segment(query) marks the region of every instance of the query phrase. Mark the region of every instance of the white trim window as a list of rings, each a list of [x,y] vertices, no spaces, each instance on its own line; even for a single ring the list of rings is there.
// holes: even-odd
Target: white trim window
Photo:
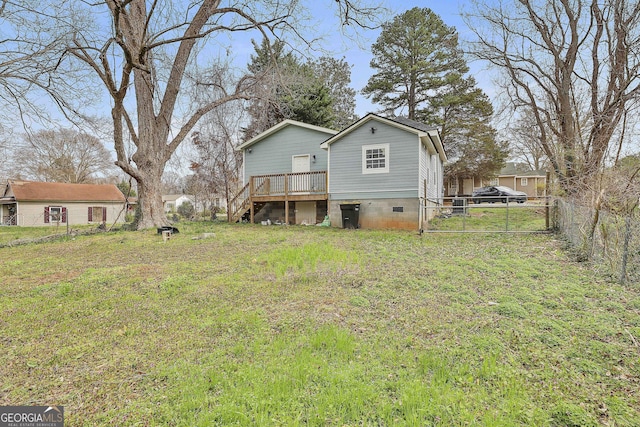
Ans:
[[[59,222],[66,223],[67,221],[67,208],[60,206],[44,206],[44,223],[61,223]]]
[[[495,186],[499,185],[499,181],[498,178],[493,178],[489,180],[489,185],[491,186]]]
[[[389,144],[384,144],[366,145],[362,146],[362,174],[389,173]]]
[[[50,208],[49,206],[49,220],[52,222],[60,222],[62,218],[62,207],[55,206],[51,206]]]
[[[528,184],[528,178],[522,177],[521,180],[521,186],[526,187]]]

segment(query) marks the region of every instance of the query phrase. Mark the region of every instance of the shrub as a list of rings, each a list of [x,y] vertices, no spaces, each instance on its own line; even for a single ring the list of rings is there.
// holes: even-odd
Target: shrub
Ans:
[[[192,218],[193,217],[195,213],[195,209],[192,203],[190,202],[183,202],[177,209],[178,214],[180,214],[183,218],[188,219]]]

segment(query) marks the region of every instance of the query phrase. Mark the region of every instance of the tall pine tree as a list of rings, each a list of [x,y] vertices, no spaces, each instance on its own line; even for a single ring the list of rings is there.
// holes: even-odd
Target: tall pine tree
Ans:
[[[381,34],[372,47],[373,59],[370,66],[376,71],[362,92],[384,108],[384,112],[393,115],[406,112],[408,118],[440,127],[443,141],[450,162],[445,169],[445,175],[450,179],[492,176],[501,168],[508,153],[507,148],[495,140],[496,133],[490,122],[493,112],[493,108],[487,96],[477,87],[474,78],[465,76],[469,69],[462,51],[458,45],[458,35],[454,27],[447,26],[438,15],[429,9],[416,7],[396,17],[384,24]]]

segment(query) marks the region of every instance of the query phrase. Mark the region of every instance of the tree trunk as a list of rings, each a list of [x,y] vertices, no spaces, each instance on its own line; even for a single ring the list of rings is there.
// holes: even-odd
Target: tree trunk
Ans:
[[[136,228],[139,230],[160,226],[168,226],[170,224],[164,212],[162,200],[161,181],[164,165],[153,165],[149,168],[140,168],[137,183],[139,192],[138,203],[138,215],[136,219]]]

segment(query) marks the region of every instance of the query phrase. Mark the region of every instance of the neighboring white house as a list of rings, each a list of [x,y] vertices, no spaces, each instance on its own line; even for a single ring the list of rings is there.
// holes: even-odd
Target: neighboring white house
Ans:
[[[38,182],[19,180],[9,180],[0,196],[0,223],[5,225],[32,226],[67,225],[113,223],[121,223],[125,221],[126,208],[124,195],[115,185],[81,184],[58,183],[52,182]]]
[[[195,208],[195,197],[191,195],[179,194],[175,194],[171,195],[163,195],[162,198],[163,208],[165,213],[176,212],[177,210],[183,203],[188,202],[192,204]]]

